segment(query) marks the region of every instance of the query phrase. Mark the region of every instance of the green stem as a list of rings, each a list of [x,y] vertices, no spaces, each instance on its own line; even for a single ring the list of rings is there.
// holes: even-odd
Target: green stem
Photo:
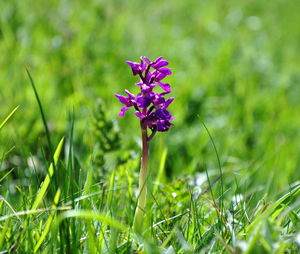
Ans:
[[[137,233],[141,233],[142,226],[145,210],[146,205],[147,187],[148,166],[149,150],[149,143],[147,133],[147,127],[145,126],[141,123],[142,137],[142,150],[141,167],[139,177],[139,194],[138,203],[136,208],[133,226],[134,231]]]

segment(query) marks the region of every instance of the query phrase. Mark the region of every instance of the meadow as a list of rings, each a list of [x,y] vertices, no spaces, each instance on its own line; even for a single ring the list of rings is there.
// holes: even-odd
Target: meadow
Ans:
[[[45,1],[25,0],[0,0],[0,254],[9,253],[211,253],[299,253],[300,245],[300,46],[300,1],[216,0],[167,0],[163,1],[95,0],[86,1],[54,0]],[[118,116],[121,106],[114,93],[123,94],[125,88],[137,94],[136,79],[125,61],[138,61],[140,56],[146,56],[153,60],[163,55],[174,73],[165,79],[171,84],[174,101],[168,108],[174,117],[173,125],[167,133],[157,133],[151,142],[150,149],[147,204],[143,223],[138,233],[131,228],[139,194],[138,186],[141,152],[141,136],[139,122],[131,108],[122,119]]]

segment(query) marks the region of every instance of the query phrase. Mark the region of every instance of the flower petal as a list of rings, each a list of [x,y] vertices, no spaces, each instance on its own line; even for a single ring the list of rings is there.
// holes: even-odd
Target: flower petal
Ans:
[[[162,73],[157,73],[154,78],[154,81],[158,82],[165,78],[167,75]]]
[[[139,63],[128,61],[125,62],[131,67],[133,74],[133,75],[137,75],[137,74],[141,73],[141,65]]]
[[[170,86],[170,84],[162,83],[163,82],[158,82],[158,85],[167,92],[170,92],[171,91]]]
[[[157,131],[164,132],[168,130],[171,125],[172,127],[172,124],[168,121],[160,120],[162,121],[158,121],[157,126]]]
[[[160,68],[158,71],[166,75],[171,75],[172,73],[172,71],[168,68]]]
[[[116,94],[114,94],[119,100],[121,103],[127,106],[130,106],[130,101],[128,97],[122,95]]]
[[[131,93],[126,89],[125,88],[125,93],[128,95],[130,100],[135,100],[135,95]]]
[[[167,99],[165,103],[164,104],[164,108],[166,108],[174,101],[174,97],[170,97],[172,98]]]
[[[137,97],[137,102],[139,107],[143,108],[147,108],[151,103],[151,99],[150,96],[142,96],[138,98]]]
[[[129,108],[130,107],[124,107],[120,109],[122,110],[121,111],[118,115],[119,117],[123,117],[125,113]]]
[[[154,64],[155,64],[160,61],[163,57],[164,56],[161,56],[157,58],[153,63]]]
[[[170,112],[165,109],[157,109],[156,112],[155,112],[159,119],[164,120],[173,120],[173,116],[170,113]]]
[[[136,110],[135,115],[142,120],[144,117],[145,119],[145,115],[140,112],[141,111],[137,111]]]
[[[160,60],[162,61],[159,61],[151,66],[155,69],[158,69],[162,67],[167,66],[169,64],[168,61],[164,60]]]
[[[145,56],[144,56],[139,59],[144,60],[149,66],[151,63],[151,61]]]

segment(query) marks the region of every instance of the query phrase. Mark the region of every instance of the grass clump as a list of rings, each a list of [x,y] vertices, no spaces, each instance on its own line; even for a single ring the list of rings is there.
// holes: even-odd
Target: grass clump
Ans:
[[[0,1],[0,66],[2,71],[0,77],[0,253],[273,253],[298,253],[300,232],[299,165],[300,132],[299,71],[299,2],[277,0],[270,3],[258,1],[166,1],[162,2],[116,1],[43,1]],[[150,146],[149,179],[145,219],[140,234],[135,234],[132,229],[138,194],[138,173],[140,166],[140,134],[138,122],[129,114],[125,120],[118,120],[119,104],[112,93],[120,93],[133,82],[123,61],[137,58],[142,54],[154,59],[163,54],[169,62],[174,75],[167,78],[172,85],[175,100],[171,107],[175,126],[165,135],[156,134]],[[23,67],[25,63],[32,77],[31,81]]]

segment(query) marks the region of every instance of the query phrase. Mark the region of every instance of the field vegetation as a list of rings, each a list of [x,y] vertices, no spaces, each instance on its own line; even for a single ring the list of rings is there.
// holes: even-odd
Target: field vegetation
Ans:
[[[0,6],[0,253],[202,253],[299,253],[300,243],[300,59],[300,0],[249,1],[191,0],[142,1],[134,0],[93,0],[87,1],[53,0],[45,1],[23,0],[1,0]],[[165,79],[172,85],[172,95],[175,99],[168,109],[174,117],[174,124],[167,133],[157,133],[151,142],[146,215],[139,234],[131,230],[138,197],[138,176],[141,152],[141,136],[139,122],[131,109],[123,118],[117,117],[121,106],[114,93],[123,94],[126,88],[137,94],[136,80],[125,61],[135,61],[144,55],[152,59],[163,56],[169,61],[173,74]]]

